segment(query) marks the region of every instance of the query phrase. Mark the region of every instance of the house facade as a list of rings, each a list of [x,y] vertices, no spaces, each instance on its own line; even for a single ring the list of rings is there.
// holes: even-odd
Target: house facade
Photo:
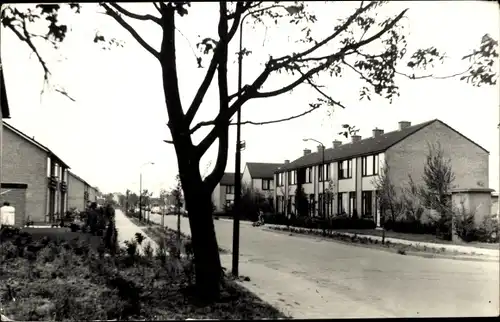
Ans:
[[[25,186],[25,204],[12,204],[16,209],[16,223],[22,224],[27,221],[38,223],[48,222],[56,219],[57,214],[62,214],[66,209],[65,197],[67,192],[67,172],[70,167],[49,149],[38,142],[34,138],[28,136],[2,120],[3,125],[2,146],[2,183],[18,187]],[[18,188],[14,189],[7,188],[1,192],[1,201],[20,200]]]
[[[295,190],[302,188],[309,202],[309,216],[329,216],[345,213],[351,216],[355,213],[359,216],[370,217],[379,224],[380,218],[375,181],[386,161],[389,168],[389,178],[399,192],[408,184],[410,173],[415,183],[421,184],[429,144],[439,143],[444,153],[444,157],[450,159],[456,178],[453,184],[453,189],[487,189],[489,152],[438,119],[411,126],[410,122],[405,121],[399,122],[398,130],[387,133],[380,129],[373,129],[371,137],[363,139],[359,136],[353,135],[350,142],[333,141],[333,146],[324,150],[320,144],[315,153],[305,148],[303,156],[291,162],[287,160],[275,173],[276,188],[274,190],[276,211],[280,213],[295,213]],[[322,162],[323,151],[325,163]]]
[[[234,204],[235,188],[235,173],[224,173],[224,174],[221,180],[214,190],[212,194],[212,201],[216,211],[220,212],[223,211],[228,207],[232,206]]]
[[[76,209],[80,211],[85,210],[88,202],[97,202],[98,192],[96,188],[91,186],[84,180],[82,178],[71,172],[69,172],[68,179],[68,197],[67,201],[68,205],[68,209]]]
[[[247,162],[245,166],[244,170],[242,174],[242,184],[250,188],[263,194],[267,197],[274,197],[274,172],[283,164],[277,163],[265,163]]]

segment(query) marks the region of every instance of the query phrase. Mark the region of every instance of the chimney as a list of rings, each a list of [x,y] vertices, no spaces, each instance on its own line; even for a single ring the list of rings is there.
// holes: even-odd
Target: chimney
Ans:
[[[361,136],[357,135],[353,135],[351,136],[352,140],[352,144],[353,143],[357,142],[361,140]]]
[[[384,130],[376,128],[372,130],[373,136],[375,138],[383,134],[384,134]]]
[[[290,160],[286,160],[285,159],[284,164],[289,164],[290,162]]]
[[[333,143],[333,147],[334,149],[340,147],[342,144],[342,142],[338,140],[334,140]]]
[[[317,152],[319,152],[317,153],[322,152],[323,148],[323,146],[322,145],[318,145],[317,148]]]
[[[303,153],[304,156],[310,154],[312,151],[309,149],[305,149],[303,150],[304,154]]]
[[[411,122],[405,121],[401,121],[397,124],[399,124],[399,130],[402,130],[407,128],[411,126]]]

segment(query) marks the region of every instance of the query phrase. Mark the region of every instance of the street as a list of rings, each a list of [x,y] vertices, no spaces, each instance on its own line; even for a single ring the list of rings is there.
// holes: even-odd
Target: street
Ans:
[[[260,290],[259,294],[263,299],[280,304],[292,311],[294,317],[321,317],[325,318],[342,317],[422,317],[499,316],[499,263],[415,257],[338,243],[317,238],[299,237],[276,232],[265,231],[246,223],[240,223],[240,275],[250,276],[251,282],[244,283],[253,291]],[[219,247],[232,250],[232,221],[215,220]],[[175,229],[177,220],[175,216],[165,216],[165,226]],[[274,278],[263,280],[263,276],[258,276],[258,269],[274,274]],[[311,286],[318,295],[314,301],[305,296]],[[188,218],[182,218],[182,232],[189,233]],[[230,270],[230,256],[221,256],[225,267]],[[152,214],[151,219],[160,224],[160,216]]]

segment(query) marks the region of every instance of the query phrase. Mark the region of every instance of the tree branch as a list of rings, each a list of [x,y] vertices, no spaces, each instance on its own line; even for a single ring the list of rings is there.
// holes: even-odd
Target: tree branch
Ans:
[[[135,31],[133,27],[128,24],[117,12],[111,9],[107,3],[100,3],[101,6],[106,10],[106,14],[110,16],[116,20],[123,28],[127,30],[140,45],[154,56],[155,58],[160,59],[160,55],[158,51],[157,51],[151,46]]]
[[[395,73],[399,75],[404,76],[410,79],[423,79],[427,78],[440,79],[445,79],[452,78],[465,74],[471,70],[472,70],[472,67],[469,67],[468,69],[462,72],[457,73],[445,76],[436,76],[433,74],[426,75],[420,76],[415,76],[414,74],[410,75],[401,72],[395,71]]]
[[[354,44],[350,44],[341,49],[340,51],[334,54],[329,56],[325,56],[326,62],[316,67],[311,69],[307,72],[302,74],[302,76],[292,83],[278,90],[267,92],[256,92],[252,98],[263,98],[276,96],[284,93],[291,90],[315,74],[319,72],[324,69],[328,68],[331,64],[340,58],[345,56],[345,53],[350,50],[355,50],[370,43],[374,40],[379,38],[386,32],[392,28],[404,15],[408,9],[405,9],[394,19],[389,23],[382,29],[374,35],[365,40],[359,42]]]
[[[144,21],[149,20],[150,20],[156,23],[161,26],[161,21],[159,18],[149,14],[143,15],[133,13],[125,9],[116,3],[114,2],[110,2],[109,5],[113,7],[115,9],[122,14],[126,15],[128,17],[135,19]]]
[[[159,4],[155,2],[153,2],[153,4],[159,13],[162,14],[162,11]]]
[[[213,58],[219,60],[218,69],[219,101],[219,113],[225,115],[229,107],[227,74],[228,46],[229,39],[228,30],[227,5],[226,1],[223,0],[219,2],[220,9],[219,36],[220,37],[218,55]],[[218,153],[216,163],[213,170],[203,181],[207,190],[211,192],[213,191],[223,175],[227,164],[228,148],[228,126],[221,128],[218,132]],[[200,159],[203,154],[197,154]]]
[[[186,114],[186,123],[189,127],[200,107],[203,100],[213,79],[216,70],[219,63],[217,58],[220,50],[221,44],[222,39],[220,39],[214,51],[214,55],[212,57],[210,65],[206,73],[205,77],[196,94]],[[236,10],[234,14],[234,21],[227,37],[227,43],[229,43],[234,36],[237,30],[240,23],[241,15],[243,11],[243,2],[238,2]]]
[[[289,56],[285,56],[277,59],[277,61],[285,60],[284,61],[285,64],[293,61],[297,61],[301,58],[306,56],[315,51],[329,42],[335,38],[341,33],[346,30],[357,17],[361,14],[365,12],[375,5],[376,5],[376,1],[372,1],[365,7],[361,7],[354,12],[346,21],[343,25],[342,25],[332,34],[320,42],[319,42],[310,48],[298,54],[291,57]],[[310,58],[306,60],[311,60]],[[324,57],[319,59],[326,58]]]

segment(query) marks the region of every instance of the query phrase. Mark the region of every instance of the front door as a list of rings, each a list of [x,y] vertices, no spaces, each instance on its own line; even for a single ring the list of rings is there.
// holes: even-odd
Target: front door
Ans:
[[[355,196],[356,198],[355,192],[350,192],[349,195],[349,212],[350,216],[352,216],[356,207],[356,201]]]

